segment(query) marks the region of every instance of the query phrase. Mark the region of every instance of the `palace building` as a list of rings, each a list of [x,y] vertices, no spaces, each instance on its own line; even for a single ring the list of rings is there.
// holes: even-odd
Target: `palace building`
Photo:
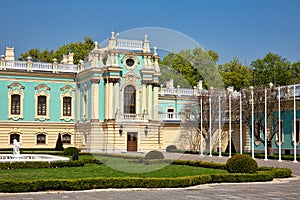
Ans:
[[[54,59],[53,63],[46,63],[32,62],[31,57],[26,61],[15,61],[14,47],[6,47],[5,55],[1,55],[0,68],[0,148],[13,148],[13,138],[22,143],[21,148],[54,148],[60,132],[64,147],[74,146],[90,152],[121,152],[132,151],[165,150],[168,145],[175,145],[179,148],[188,149],[194,144],[189,143],[189,122],[198,120],[193,113],[192,106],[197,104],[199,95],[208,92],[202,88],[201,82],[192,89],[173,87],[171,79],[165,87],[158,81],[161,75],[158,56],[155,47],[150,47],[150,42],[146,35],[143,40],[135,40],[119,39],[112,33],[107,46],[101,48],[96,41],[95,46],[88,56],[87,60],[77,65],[73,65],[73,53],[66,54],[60,64]],[[232,140],[237,152],[241,146],[244,151],[251,151],[251,141],[249,128],[243,122],[243,139],[239,138],[239,123],[235,122],[231,124],[223,123],[221,146],[215,136],[212,149],[216,150],[221,147],[223,152],[228,144],[228,131],[232,132]],[[203,148],[206,148],[203,137]],[[297,138],[299,140],[299,126]],[[257,150],[262,148],[257,145]],[[194,128],[198,128],[197,124]]]

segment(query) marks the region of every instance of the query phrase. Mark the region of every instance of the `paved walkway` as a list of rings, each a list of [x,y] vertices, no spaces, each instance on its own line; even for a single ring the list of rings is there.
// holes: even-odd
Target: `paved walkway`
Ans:
[[[165,200],[172,199],[186,200],[205,199],[214,199],[218,200],[231,199],[260,199],[264,200],[269,199],[299,199],[300,195],[300,163],[294,163],[290,161],[285,161],[279,162],[276,160],[271,160],[265,161],[260,159],[256,159],[260,167],[261,166],[286,167],[292,169],[294,177],[286,179],[278,179],[271,182],[259,183],[234,183],[212,184],[199,185],[187,188],[152,189],[104,189],[72,192],[74,191],[54,192],[40,192],[32,193],[10,194],[0,194],[0,200],[13,200],[17,199],[24,200],[39,199],[37,200],[60,199],[90,199],[88,200],[104,199],[108,200],[115,199],[125,200],[130,199],[148,200],[159,199]],[[170,154],[166,154],[167,159],[175,157],[179,159],[198,160],[213,162],[225,163],[229,157],[225,157],[190,155],[186,154],[182,155]]]

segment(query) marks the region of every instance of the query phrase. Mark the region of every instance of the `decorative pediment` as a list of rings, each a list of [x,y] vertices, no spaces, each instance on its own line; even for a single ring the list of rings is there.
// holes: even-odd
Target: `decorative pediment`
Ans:
[[[139,76],[132,72],[128,72],[130,73],[127,73],[122,76],[125,80],[126,83],[136,83],[137,80],[140,79],[140,76]]]
[[[41,84],[37,86],[36,85],[35,90],[50,90],[50,89],[47,85],[43,84]]]
[[[72,93],[76,90],[72,87],[73,86],[67,85],[61,88],[60,89],[61,92],[64,93],[69,92],[67,93]]]
[[[10,90],[19,89],[19,90],[22,89],[26,88],[19,83],[15,82],[7,86]]]

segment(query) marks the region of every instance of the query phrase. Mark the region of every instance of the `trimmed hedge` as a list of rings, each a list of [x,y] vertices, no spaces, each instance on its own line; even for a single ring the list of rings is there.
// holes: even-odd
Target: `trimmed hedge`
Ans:
[[[155,159],[164,159],[164,157],[163,153],[159,151],[153,150],[154,151],[150,151],[145,155],[144,159],[146,160]]]
[[[176,160],[172,162],[172,164],[177,165],[185,165],[199,167],[210,168],[217,169],[221,169],[225,170],[226,169],[225,164],[210,162],[206,162],[194,160]]]
[[[65,149],[64,150],[64,155],[67,155],[72,156],[74,154],[79,154],[80,150],[80,149],[75,148],[77,147],[69,147]]]
[[[30,168],[34,169],[41,168],[54,168],[73,167],[81,167],[88,163],[99,164],[103,164],[102,162],[97,159],[91,158],[87,159],[85,159],[78,161],[66,161],[46,162],[6,162],[0,163],[0,169],[21,169]]]
[[[226,163],[226,170],[230,173],[249,173],[251,174],[256,173],[257,169],[258,169],[258,165],[256,161],[248,155],[242,154],[235,154],[235,155],[228,159]]]
[[[232,182],[257,182],[270,181],[274,179],[272,178],[277,178],[276,175],[288,175],[283,177],[289,177],[288,169],[274,169],[278,172],[275,172],[272,170],[263,171],[259,173],[253,174],[236,173],[232,174],[220,174],[202,175],[182,177],[172,178],[143,178],[137,177],[107,178],[91,178],[71,179],[73,180],[66,179],[62,179],[30,181],[0,181],[0,192],[30,192],[34,191],[57,190],[85,190],[90,189],[121,188],[168,188],[185,187],[202,184],[209,183]]]
[[[173,152],[177,150],[177,147],[174,145],[170,145],[166,147],[166,152]]]

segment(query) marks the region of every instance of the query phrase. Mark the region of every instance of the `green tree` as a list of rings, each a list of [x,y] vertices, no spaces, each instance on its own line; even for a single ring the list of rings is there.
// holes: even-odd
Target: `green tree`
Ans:
[[[175,86],[179,85],[182,87],[192,87],[196,85],[198,80],[202,78],[201,77],[200,75],[197,71],[192,65],[189,61],[179,54],[173,53],[169,53],[160,63],[162,73],[161,82],[163,82],[171,78],[174,80],[174,84]],[[170,70],[171,67],[174,70]],[[181,80],[183,79],[187,80],[185,81]]]
[[[227,88],[228,86],[232,86],[238,91],[243,88],[247,88],[251,85],[251,81],[252,77],[251,73],[247,66],[242,65],[238,58],[233,58],[233,60],[227,63],[219,65],[219,70],[224,82],[224,86]]]
[[[58,61],[59,62],[61,62],[63,55],[70,53],[74,53],[74,64],[78,64],[80,60],[85,60],[88,55],[90,52],[94,47],[94,42],[91,37],[85,37],[83,42],[70,43],[62,46],[58,49],[55,51],[54,56]]]
[[[300,82],[300,61],[298,61],[292,64],[290,69],[291,71],[291,78],[289,79],[289,83],[292,84],[299,84]]]
[[[29,50],[21,55],[17,60],[26,61],[29,56],[32,58],[32,61],[37,62],[53,62],[53,59],[56,58],[58,62],[61,62],[62,58],[64,54],[73,53],[74,53],[74,64],[78,64],[80,60],[85,60],[89,53],[94,47],[94,42],[91,37],[85,37],[83,42],[70,43],[62,46],[57,49],[56,51],[47,49],[41,52],[40,50],[35,48]]]
[[[178,78],[184,78],[188,82],[190,87],[196,86],[199,80],[203,80],[204,87],[211,88],[209,87],[218,88],[223,88],[222,80],[217,68],[216,63],[219,57],[217,53],[211,50],[207,50],[197,47],[193,49],[186,49],[181,51],[177,53],[170,53],[166,56],[164,58],[160,63],[161,69],[163,66],[167,66],[171,69],[174,69],[177,73],[183,76],[179,76],[171,77],[174,79],[174,83],[177,82],[182,82],[182,80],[175,80]],[[161,82],[163,82],[167,75],[162,73]],[[166,70],[162,70],[162,72],[169,72]],[[179,86],[185,87],[185,85],[181,85]]]
[[[270,82],[274,83],[275,87],[277,85],[286,85],[290,84],[291,73],[290,66],[291,66],[290,62],[280,56],[276,54],[271,53],[267,53],[263,59],[258,59],[252,62],[251,65],[252,70],[253,74],[253,84],[257,86],[267,86]]]

